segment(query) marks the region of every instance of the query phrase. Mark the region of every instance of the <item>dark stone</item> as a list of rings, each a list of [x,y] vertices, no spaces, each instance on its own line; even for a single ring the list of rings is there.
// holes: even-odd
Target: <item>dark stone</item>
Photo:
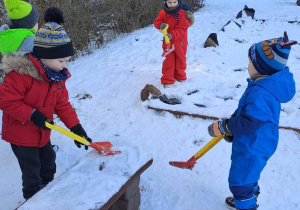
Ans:
[[[206,41],[205,42],[204,46],[205,48],[208,47],[217,47],[215,46],[219,45],[217,38],[217,34],[215,33],[211,33],[208,37]]]
[[[241,28],[241,24],[238,23],[234,21],[231,20],[227,22],[225,26],[220,30],[224,32],[225,32],[225,27],[228,25],[232,22],[233,22],[240,28]]]
[[[246,13],[246,15],[252,17],[252,20],[254,18],[255,10],[252,8],[248,8],[246,4],[243,10],[242,10],[238,13],[236,18],[238,19],[242,17],[242,11],[244,10]]]

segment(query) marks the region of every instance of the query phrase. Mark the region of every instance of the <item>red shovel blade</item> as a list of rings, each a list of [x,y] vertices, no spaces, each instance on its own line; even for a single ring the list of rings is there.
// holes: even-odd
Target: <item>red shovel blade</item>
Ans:
[[[197,159],[194,156],[191,158],[186,162],[170,161],[169,164],[176,167],[184,169],[191,169],[195,166],[196,162]]]
[[[113,145],[109,142],[91,142],[89,146],[95,149],[100,151],[111,148]]]
[[[108,149],[108,150],[99,151],[101,155],[106,156],[113,155],[121,153],[121,151],[115,150],[116,151],[112,150]]]
[[[113,146],[110,142],[91,142],[89,146],[99,151],[101,155],[112,155],[121,153],[121,151],[114,151],[109,149]]]
[[[165,57],[175,50],[175,47],[173,43],[172,48],[170,48],[170,44],[167,44],[167,49],[163,52],[162,57]]]

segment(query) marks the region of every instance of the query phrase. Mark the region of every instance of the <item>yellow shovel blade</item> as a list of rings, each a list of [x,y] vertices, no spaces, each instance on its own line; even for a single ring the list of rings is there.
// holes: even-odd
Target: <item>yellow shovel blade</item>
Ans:
[[[83,144],[89,146],[90,144],[91,143],[84,138],[76,134],[74,134],[74,133],[59,126],[55,124],[53,124],[53,125],[47,122],[45,122],[46,127],[49,127],[47,128],[52,129],[58,131],[58,132],[63,134]]]

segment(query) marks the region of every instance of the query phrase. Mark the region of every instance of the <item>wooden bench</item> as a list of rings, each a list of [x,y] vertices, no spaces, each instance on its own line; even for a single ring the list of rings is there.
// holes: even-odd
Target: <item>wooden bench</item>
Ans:
[[[141,174],[152,164],[153,160],[150,156],[141,152],[136,149],[127,148],[119,148],[123,153],[112,156],[100,156],[98,152],[94,150],[89,153],[76,164],[60,176],[56,178],[44,188],[26,202],[17,208],[19,210],[51,210],[55,209],[74,210],[78,209],[89,210],[95,209],[106,210],[139,210],[140,198],[139,184]]]

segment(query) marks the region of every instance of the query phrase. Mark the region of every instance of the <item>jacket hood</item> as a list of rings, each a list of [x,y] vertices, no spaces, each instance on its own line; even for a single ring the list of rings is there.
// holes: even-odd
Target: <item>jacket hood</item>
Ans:
[[[256,82],[254,82],[249,79],[247,79],[249,85],[257,85],[267,90],[273,95],[275,96],[280,103],[286,103],[291,100],[294,96],[296,92],[295,87],[295,82],[293,78],[293,74],[290,72],[288,67],[287,67],[282,70],[272,75],[260,80]]]
[[[8,25],[6,24],[5,24],[1,26],[0,29],[0,33],[10,29]]]
[[[6,54],[10,52],[14,52],[18,51],[24,40],[28,39],[27,38],[33,37],[35,36],[34,31],[34,29],[10,29],[7,25],[3,25],[0,29],[0,51],[3,55]],[[29,42],[29,47],[26,48],[27,51],[25,52],[29,52],[32,50],[33,46],[33,39],[31,38]]]
[[[9,53],[3,56],[2,61],[2,70],[3,70],[5,74],[7,74],[12,71],[15,71],[23,75],[29,75],[34,78],[38,80],[42,81],[43,79],[39,72],[38,72],[36,68],[32,62],[28,57],[29,54],[28,53],[20,52],[11,52],[13,53]]]

